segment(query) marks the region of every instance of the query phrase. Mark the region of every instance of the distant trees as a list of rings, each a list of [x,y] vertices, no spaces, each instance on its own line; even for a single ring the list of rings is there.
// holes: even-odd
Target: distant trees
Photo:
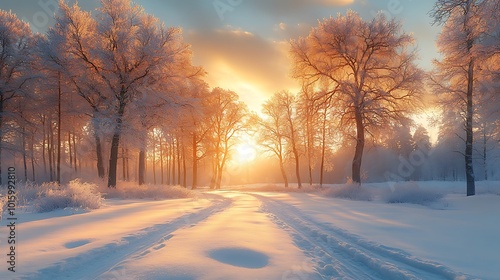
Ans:
[[[435,72],[432,79],[436,92],[443,94],[441,99],[448,109],[456,109],[463,120],[465,150],[463,154],[465,161],[465,169],[467,185],[467,196],[475,195],[475,180],[473,164],[474,138],[474,124],[479,102],[485,97],[485,92],[480,90],[480,85],[485,82],[496,83],[492,80],[484,80],[494,73],[499,73],[498,63],[492,68],[486,62],[498,59],[498,44],[493,43],[498,36],[498,7],[500,7],[498,0],[438,0],[431,13],[436,23],[443,24],[443,29],[437,41],[440,52],[443,55],[443,59],[435,61]]]
[[[412,101],[419,95],[422,87],[423,72],[414,65],[416,57],[415,51],[411,50],[413,38],[401,31],[401,24],[395,20],[388,20],[381,14],[377,15],[372,21],[364,22],[356,12],[349,11],[345,16],[326,19],[310,32],[308,37],[292,41],[291,46],[291,51],[293,62],[293,76],[307,82],[312,85],[321,82],[332,85],[328,92],[332,95],[332,102],[341,109],[342,127],[351,128],[355,131],[356,145],[354,157],[352,163],[352,180],[357,183],[361,183],[361,166],[366,134],[371,128],[384,125],[391,120],[400,120],[411,106]],[[338,87],[338,91],[330,90]]]

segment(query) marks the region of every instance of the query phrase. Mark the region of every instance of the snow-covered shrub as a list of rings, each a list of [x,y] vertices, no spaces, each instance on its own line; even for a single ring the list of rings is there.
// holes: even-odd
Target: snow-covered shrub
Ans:
[[[116,188],[108,188],[104,186],[100,189],[106,198],[134,199],[152,199],[156,200],[167,199],[188,198],[196,196],[196,192],[187,189],[180,186],[175,186],[153,185],[148,184],[142,185],[138,185],[137,183],[127,182],[120,182]]]
[[[344,185],[327,188],[323,191],[323,195],[330,197],[340,198],[353,200],[360,201],[372,201],[374,196],[372,191],[364,187],[354,183],[350,182]]]
[[[394,185],[394,190],[390,191],[383,194],[383,200],[388,203],[407,203],[414,204],[427,205],[438,201],[444,197],[444,194],[433,190],[425,189],[420,188],[416,182],[407,182],[403,183],[398,183]]]
[[[94,209],[99,209],[103,202],[103,199],[98,191],[98,187],[93,184],[81,182],[81,181],[77,179],[72,181],[65,185],[58,186],[57,184],[42,184],[42,185],[37,195],[37,198],[32,201],[33,208],[38,212],[49,212],[58,209],[71,208]]]
[[[102,204],[103,200],[96,185],[92,184],[84,183],[78,180],[74,180],[65,185],[59,185],[56,183],[44,183],[39,185],[29,182],[16,184],[17,197],[18,201],[18,206],[27,208],[28,211],[39,212],[47,212],[59,209],[70,208],[93,209],[99,208]]]
[[[34,182],[28,181],[29,182],[18,183],[16,186],[17,196],[18,200],[18,204],[22,206],[26,206],[50,190],[56,190],[61,188],[57,183],[53,182],[49,182],[38,185]]]

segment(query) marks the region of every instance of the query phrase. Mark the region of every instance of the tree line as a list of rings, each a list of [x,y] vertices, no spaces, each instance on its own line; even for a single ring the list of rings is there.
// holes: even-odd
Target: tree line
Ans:
[[[360,185],[363,178],[363,156],[368,147],[390,146],[406,155],[430,143],[425,129],[418,127],[411,138],[417,139],[407,149],[399,131],[408,136],[412,116],[425,107],[439,104],[444,108],[439,146],[456,134],[464,143],[462,153],[465,163],[468,195],[474,195],[473,155],[481,155],[486,165],[499,137],[498,109],[500,29],[497,0],[439,0],[430,14],[444,28],[437,42],[442,56],[430,74],[416,65],[417,53],[413,35],[403,32],[401,21],[378,15],[368,22],[352,11],[322,21],[305,37],[290,41],[292,75],[301,87],[300,92],[279,91],[263,105],[261,113],[250,112],[233,91],[211,87],[204,80],[204,68],[193,65],[191,47],[183,41],[181,28],[168,27],[128,0],[103,0],[95,15],[61,0],[54,24],[46,34],[33,34],[29,26],[10,12],[0,10],[0,175],[5,154],[23,164],[24,180],[61,182],[65,173],[80,174],[87,169],[106,179],[108,187],[115,187],[118,179],[131,180],[131,169],[139,184],[145,184],[148,168],[154,183],[199,186],[199,172],[211,174],[210,187],[219,189],[223,183],[223,174],[243,133],[254,135],[261,147],[276,159],[285,185],[290,181],[287,166],[294,165],[295,180],[301,188],[304,169],[309,185],[314,183],[314,171],[319,170],[319,184],[324,184],[324,173],[332,168],[331,163],[341,147],[352,152],[351,179]],[[482,152],[474,146],[476,134],[484,143]],[[431,104],[423,98],[433,92],[438,101]]]

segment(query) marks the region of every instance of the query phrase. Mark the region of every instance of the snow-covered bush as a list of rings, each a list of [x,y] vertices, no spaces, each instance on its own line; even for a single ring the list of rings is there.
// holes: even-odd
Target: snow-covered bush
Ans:
[[[385,202],[390,203],[407,203],[414,204],[427,205],[438,201],[444,197],[444,194],[434,190],[424,189],[420,188],[416,182],[407,182],[403,183],[399,183],[395,184],[393,190],[385,193],[382,198]]]
[[[74,180],[65,185],[59,185],[56,183],[45,183],[38,185],[30,182],[17,184],[17,189],[16,187],[19,206],[24,207],[33,212],[47,212],[59,209],[70,208],[93,209],[99,208],[102,204],[103,200],[96,185],[82,182],[78,180]]]
[[[327,188],[323,191],[323,195],[330,197],[340,198],[353,200],[360,201],[372,201],[374,195],[372,191],[364,187],[354,183],[350,182],[344,185]]]
[[[98,187],[96,185],[82,182],[77,179],[70,182],[66,185],[57,186],[57,184],[42,184],[42,190],[38,193],[38,197],[31,203],[37,212],[46,212],[58,209],[71,208],[94,209],[99,209],[103,202],[103,199],[98,191]]]
[[[188,198],[196,196],[196,192],[187,189],[180,186],[175,186],[153,185],[148,184],[142,185],[138,185],[137,183],[127,182],[120,182],[116,188],[112,189],[102,186],[100,190],[104,195],[107,198],[134,199],[153,199],[157,200],[166,199]]]

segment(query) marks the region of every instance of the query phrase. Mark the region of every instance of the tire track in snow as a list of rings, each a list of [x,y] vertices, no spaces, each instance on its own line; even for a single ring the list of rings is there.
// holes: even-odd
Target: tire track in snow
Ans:
[[[26,276],[23,276],[19,279],[99,279],[100,276],[118,266],[125,260],[129,258],[139,258],[148,254],[153,251],[163,248],[165,243],[173,236],[172,233],[180,229],[187,227],[191,227],[219,212],[223,211],[232,204],[232,200],[216,195],[206,195],[204,196],[210,196],[214,204],[208,207],[193,213],[186,214],[168,222],[142,229],[135,233],[123,237],[117,242],[109,243],[97,248],[92,249],[77,256],[65,259],[53,265]]]
[[[303,250],[306,255],[312,259],[316,270],[323,279],[472,279],[472,277],[456,272],[445,266],[431,261],[419,259],[401,250],[388,247],[369,241],[332,225],[318,222],[313,219],[294,206],[260,195],[252,194],[262,201],[262,208],[277,225],[289,232],[297,246]],[[305,280],[298,275],[297,279]]]

